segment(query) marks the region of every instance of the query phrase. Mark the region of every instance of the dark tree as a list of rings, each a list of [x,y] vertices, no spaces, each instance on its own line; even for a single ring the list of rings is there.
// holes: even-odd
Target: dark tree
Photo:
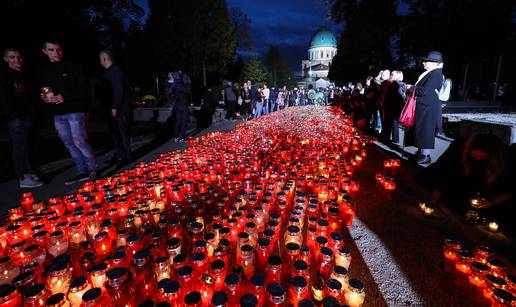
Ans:
[[[411,67],[415,64],[418,57],[430,50],[438,50],[442,52],[445,60],[445,73],[455,81],[455,91],[461,86],[466,74],[470,86],[482,85],[485,89],[495,81],[498,62],[501,54],[505,64],[501,72],[500,81],[514,80],[512,69],[507,69],[514,65],[515,57],[514,49],[510,50],[514,43],[514,26],[516,18],[516,2],[512,0],[493,0],[487,1],[461,0],[408,0],[411,9],[408,15],[403,17],[399,31],[399,41],[398,48],[401,61]]]
[[[269,72],[270,76],[270,84],[274,86],[281,86],[286,85],[290,87],[295,83],[293,76],[293,70],[287,63],[276,46],[270,46],[265,57],[265,64]]]
[[[234,27],[234,31],[236,32],[237,42],[237,47],[244,49],[253,49],[253,44],[251,34],[251,21],[249,17],[238,8],[232,8],[230,11],[231,17]]]
[[[227,75],[227,79],[233,81],[238,82],[242,80],[243,78],[243,72],[245,64],[243,58],[240,56],[238,56],[231,66]]]
[[[81,63],[90,74],[98,65],[98,51],[102,48],[109,48],[120,49],[127,37],[128,26],[138,22],[143,13],[142,9],[134,4],[133,0],[113,1],[104,0],[100,1],[89,0],[79,1],[64,1],[50,0],[46,1],[34,0],[7,0],[2,2],[2,10],[0,10],[0,47],[13,46],[18,46],[24,51],[29,65],[37,66],[46,62],[41,51],[42,41],[48,38],[59,40],[65,48],[65,56]]]
[[[329,16],[337,23],[344,23],[345,27],[341,34],[338,46],[339,51],[333,60],[329,75],[330,79],[338,82],[342,82],[364,78],[369,74],[374,73],[384,68],[388,67],[392,64],[391,45],[391,41],[395,33],[398,17],[396,12],[397,4],[397,0],[386,0],[382,1],[370,0],[364,0],[360,1],[352,0],[336,0],[333,5]]]
[[[234,58],[237,40],[236,33],[228,11],[226,0],[206,0],[172,1],[149,0],[150,14],[146,24],[146,43],[150,51],[150,56],[147,60],[152,70],[158,73],[164,73],[168,71],[181,69],[186,72],[195,80],[205,84],[208,79],[216,81],[226,73]]]

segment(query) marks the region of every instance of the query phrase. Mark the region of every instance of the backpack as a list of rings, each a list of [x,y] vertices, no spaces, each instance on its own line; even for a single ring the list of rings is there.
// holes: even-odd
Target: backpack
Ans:
[[[437,92],[439,100],[443,101],[447,101],[449,100],[452,86],[452,80],[443,76],[443,82],[441,87],[439,91]]]

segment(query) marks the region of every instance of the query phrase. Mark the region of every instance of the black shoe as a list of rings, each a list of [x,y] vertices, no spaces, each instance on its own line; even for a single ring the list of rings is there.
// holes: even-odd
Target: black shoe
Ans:
[[[431,157],[428,155],[422,155],[417,161],[418,164],[422,165],[426,165],[431,163]]]
[[[90,174],[80,174],[76,176],[69,179],[65,181],[65,185],[71,185],[78,182],[82,182],[85,181],[90,180]]]

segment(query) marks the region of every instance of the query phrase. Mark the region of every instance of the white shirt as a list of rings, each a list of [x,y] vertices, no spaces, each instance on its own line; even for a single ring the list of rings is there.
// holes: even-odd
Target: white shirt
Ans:
[[[268,88],[264,88],[262,91],[264,96],[266,100],[268,100],[270,95],[270,89]]]

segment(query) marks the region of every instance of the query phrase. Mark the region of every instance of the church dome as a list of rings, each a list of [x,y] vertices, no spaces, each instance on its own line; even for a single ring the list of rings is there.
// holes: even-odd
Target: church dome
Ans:
[[[337,47],[337,41],[334,35],[327,28],[323,27],[318,30],[315,33],[312,37],[311,41],[310,42],[310,48],[325,47]]]

